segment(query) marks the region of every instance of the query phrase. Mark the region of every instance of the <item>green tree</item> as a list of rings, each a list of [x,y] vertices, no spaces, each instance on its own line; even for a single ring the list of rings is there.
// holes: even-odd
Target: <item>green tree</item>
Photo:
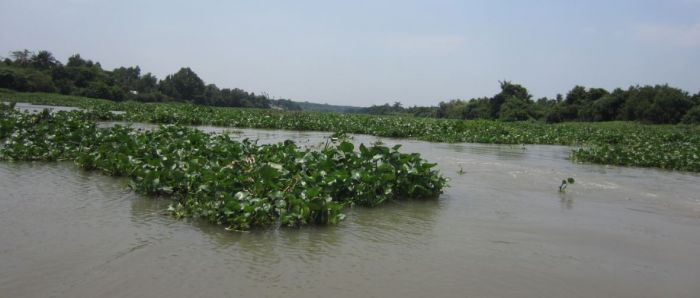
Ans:
[[[485,97],[483,98],[473,99],[468,102],[464,109],[463,114],[464,119],[490,119],[490,99]]]
[[[678,123],[693,105],[693,102],[687,93],[679,89],[671,87],[667,85],[655,86],[656,91],[651,105],[645,115],[646,120],[656,123]]]
[[[2,67],[0,70],[0,87],[12,89],[20,91],[37,92],[55,92],[56,89],[50,76],[42,72],[29,68],[20,68]]]
[[[34,53],[26,49],[22,50],[16,51],[11,52],[11,55],[14,60],[13,59],[13,64],[14,66],[25,67],[30,65],[32,56],[34,55]]]
[[[92,61],[88,60],[84,60],[79,54],[75,54],[71,56],[70,56],[67,61],[66,66],[71,67],[75,67],[86,66],[90,67],[94,65],[93,64]]]
[[[536,119],[542,119],[546,118],[547,114],[558,104],[557,100],[547,98],[547,97],[540,98],[531,105],[532,117]]]
[[[437,115],[438,118],[462,119],[464,112],[465,108],[468,104],[464,101],[460,100],[452,100],[449,102],[440,102],[438,106]]]
[[[623,106],[620,115],[621,120],[635,120],[656,123],[678,123],[690,108],[694,105],[693,100],[685,91],[665,85],[657,85],[655,86],[645,86],[641,87],[637,86],[631,87],[627,90],[628,97]]]
[[[165,94],[177,100],[190,100],[196,103],[203,103],[203,94],[205,85],[202,79],[193,71],[188,67],[184,67],[174,74],[167,76],[164,80],[160,82],[160,90]]]
[[[205,104],[214,105],[219,105],[222,101],[221,92],[219,88],[214,84],[208,84],[207,86],[206,84],[203,94],[203,101]]]
[[[579,105],[585,102],[588,95],[585,87],[578,85],[577,85],[568,92],[563,102],[567,105]]]
[[[696,124],[700,123],[700,105],[696,105],[687,112],[682,119],[682,122],[686,124],[691,124],[695,123]]]
[[[55,58],[51,52],[42,50],[32,56],[30,63],[31,66],[40,70],[50,70],[59,66],[62,64]]]
[[[155,76],[150,73],[146,73],[139,78],[135,85],[135,90],[139,92],[140,93],[146,93],[156,91],[158,86],[158,80]]]
[[[619,118],[622,120],[632,121],[639,120],[644,120],[647,112],[653,101],[653,97],[655,96],[655,91],[653,87],[649,86],[640,87],[638,86],[631,86],[627,91],[627,99],[623,105]]]
[[[114,82],[114,83],[122,88],[126,91],[137,90],[137,86],[140,79],[140,69],[138,65],[134,67],[121,67],[114,69],[111,73],[111,78]]]
[[[509,97],[502,105],[499,114],[499,120],[506,121],[521,121],[531,119],[531,107],[530,103],[526,100],[520,98],[514,97]]]
[[[592,121],[609,121],[616,120],[619,116],[621,108],[625,102],[627,97],[627,93],[623,90],[618,88],[611,93],[603,96],[597,100],[592,104],[592,111],[593,117]]]
[[[596,111],[594,106],[595,102],[608,94],[607,90],[600,88],[591,88],[586,91],[585,95],[582,101],[579,102],[576,107],[578,112],[578,120],[583,121],[593,121],[596,117]]]
[[[512,97],[518,99],[529,101],[531,100],[531,96],[526,88],[518,84],[514,84],[508,81],[500,82],[501,92],[497,94],[490,100],[491,118],[495,119],[499,118],[501,106],[507,99]]]

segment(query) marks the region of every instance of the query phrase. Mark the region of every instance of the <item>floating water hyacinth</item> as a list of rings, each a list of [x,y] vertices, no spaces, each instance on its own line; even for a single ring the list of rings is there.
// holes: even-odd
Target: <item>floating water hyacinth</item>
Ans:
[[[314,224],[334,224],[343,218],[342,209],[351,205],[376,206],[390,200],[430,198],[437,198],[446,186],[446,179],[434,169],[435,165],[424,160],[417,154],[399,153],[400,146],[392,147],[355,145],[341,138],[330,141],[320,151],[302,150],[291,141],[262,146],[251,140],[238,141],[225,134],[215,135],[204,133],[196,129],[174,125],[164,125],[154,131],[137,131],[129,127],[98,128],[88,113],[76,112],[43,113],[30,115],[5,109],[1,111],[5,143],[0,149],[0,158],[6,160],[72,160],[82,169],[98,171],[108,175],[131,177],[129,187],[144,195],[172,197],[173,201],[170,212],[178,217],[203,218],[213,223],[224,225],[231,229],[242,230],[279,224],[293,227]]]
[[[34,102],[49,104],[73,104],[89,110],[85,116],[97,120],[114,120],[168,124],[195,125],[203,124],[228,127],[326,131],[376,135],[380,137],[410,138],[436,142],[461,142],[507,144],[540,144],[577,146],[570,155],[575,161],[628,166],[651,167],[700,172],[700,125],[647,125],[629,122],[577,123],[549,124],[534,122],[505,122],[485,120],[472,120],[468,121],[397,116],[375,116],[371,115],[283,111],[233,108],[218,108],[188,104],[169,104],[117,103],[104,100],[47,95],[40,100],[34,98]],[[109,110],[121,110],[124,114],[112,114]]]
[[[564,193],[568,185],[571,185],[575,183],[575,179],[571,177],[568,178],[563,180],[562,180],[561,184],[559,187],[559,191]]]

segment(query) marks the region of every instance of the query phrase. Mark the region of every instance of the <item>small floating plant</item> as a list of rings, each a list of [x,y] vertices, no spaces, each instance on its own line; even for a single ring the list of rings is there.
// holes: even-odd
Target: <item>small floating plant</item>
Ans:
[[[559,191],[564,193],[568,185],[571,185],[575,183],[575,179],[571,177],[568,178],[563,180],[562,180],[561,184],[559,187]]]

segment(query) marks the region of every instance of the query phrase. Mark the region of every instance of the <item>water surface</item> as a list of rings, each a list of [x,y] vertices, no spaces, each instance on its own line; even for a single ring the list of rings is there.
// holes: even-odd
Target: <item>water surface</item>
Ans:
[[[24,112],[34,114],[42,112],[44,110],[48,110],[51,112],[56,112],[63,111],[67,112],[76,111],[81,111],[85,109],[74,107],[63,106],[41,105],[28,103],[18,102],[15,105],[15,109]],[[117,114],[124,114],[124,111],[111,111],[112,113]]]
[[[304,296],[363,297],[700,297],[700,177],[695,174],[655,170],[578,164],[567,161],[570,148],[557,146],[523,146],[431,143],[407,140],[380,139],[389,146],[401,142],[403,152],[419,152],[451,179],[450,186],[439,200],[394,202],[375,209],[358,208],[347,210],[348,218],[337,226],[294,229],[268,229],[244,233],[226,232],[222,227],[195,221],[176,220],[162,213],[169,201],[141,197],[128,190],[125,179],[81,171],[70,163],[0,163],[0,297],[300,297]],[[199,127],[205,131],[218,132],[225,130],[237,137],[272,142],[293,138],[301,146],[312,147],[324,141],[325,133]],[[559,182],[566,177],[577,178],[564,195],[558,192]],[[354,142],[372,143],[379,139],[375,137],[356,136]]]

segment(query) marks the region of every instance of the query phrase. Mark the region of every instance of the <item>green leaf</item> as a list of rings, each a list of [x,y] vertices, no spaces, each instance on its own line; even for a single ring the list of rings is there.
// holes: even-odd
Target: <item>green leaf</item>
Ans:
[[[269,181],[274,179],[280,176],[280,172],[269,164],[265,164],[259,171],[260,175],[264,180]]]
[[[353,152],[354,148],[354,145],[351,143],[347,142],[343,141],[345,142],[340,143],[338,147],[344,152],[348,153]]]

